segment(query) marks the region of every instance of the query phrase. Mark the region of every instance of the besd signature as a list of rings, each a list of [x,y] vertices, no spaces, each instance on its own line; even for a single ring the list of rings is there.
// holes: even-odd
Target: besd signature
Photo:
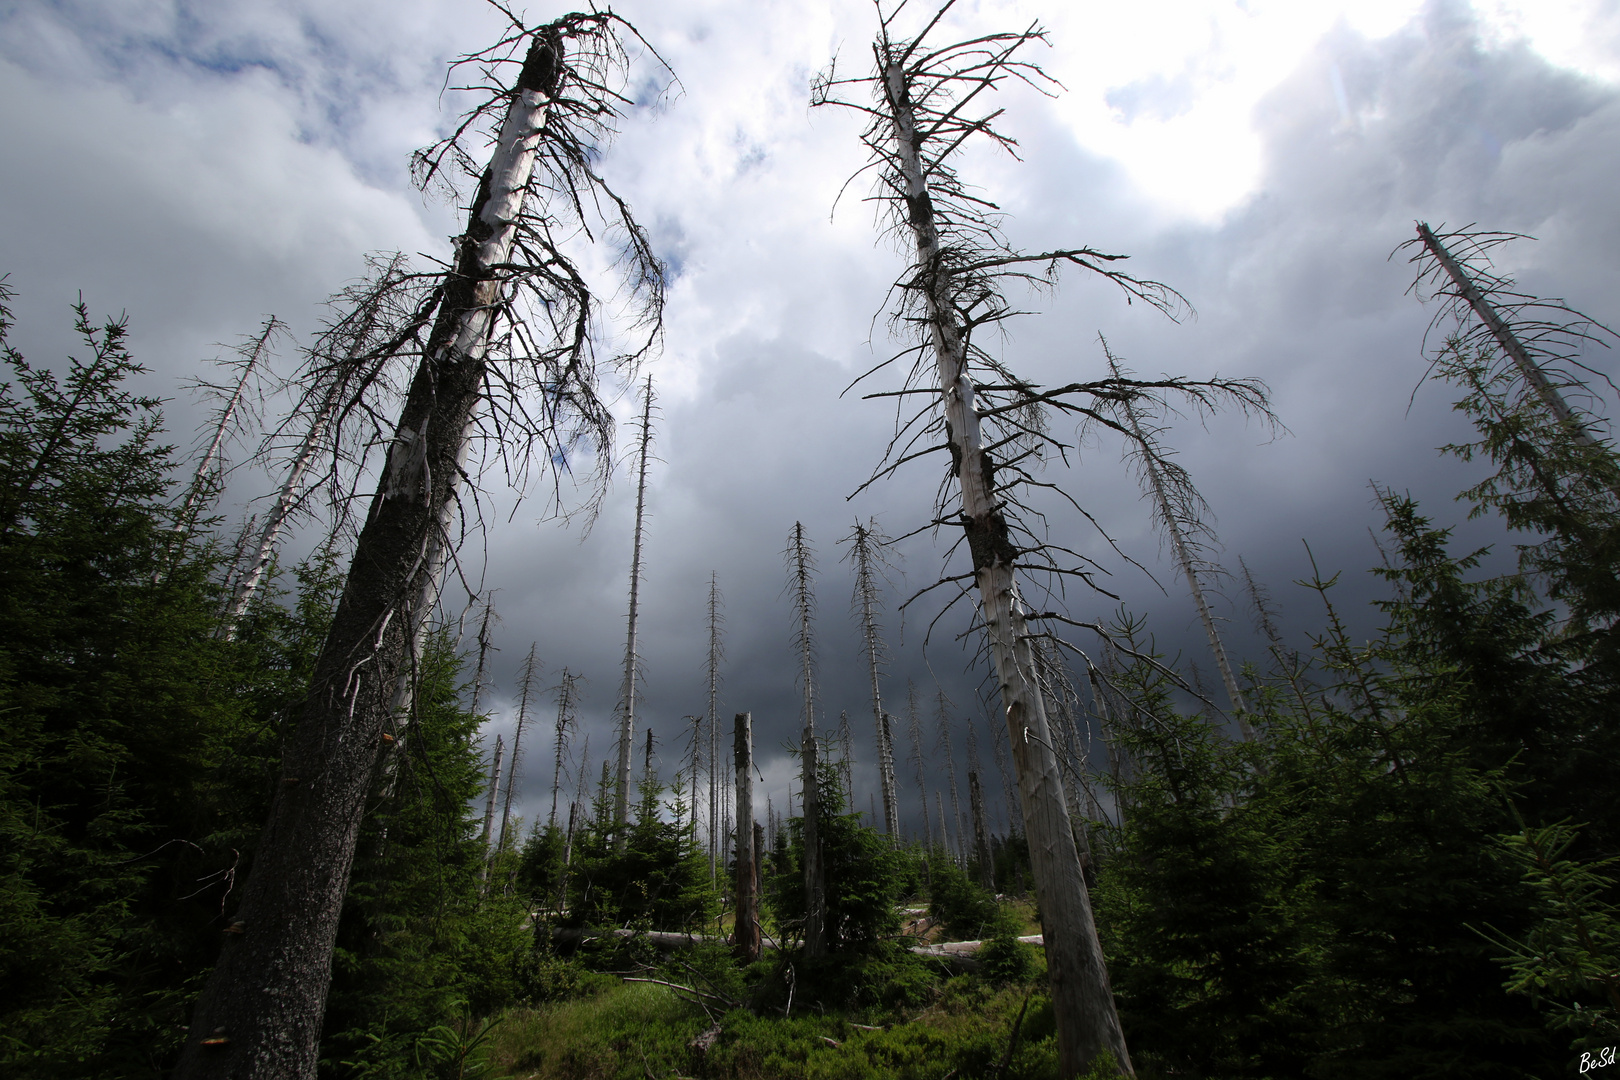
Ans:
[[[1617,1047],[1600,1048],[1596,1053],[1582,1052],[1578,1071],[1583,1075],[1589,1071],[1613,1065],[1616,1060]]]

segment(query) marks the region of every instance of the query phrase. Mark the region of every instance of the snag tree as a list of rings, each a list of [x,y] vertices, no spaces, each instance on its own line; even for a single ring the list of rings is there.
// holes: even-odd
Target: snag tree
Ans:
[[[604,210],[624,249],[619,265],[628,272],[647,334],[618,364],[633,365],[654,346],[661,312],[663,271],[625,205],[596,174],[596,154],[627,100],[618,90],[627,62],[621,39],[635,30],[608,11],[567,15],[535,30],[516,21],[499,43],[457,63],[484,74],[483,98],[446,140],[416,156],[418,181],[455,186],[457,173],[478,179],[452,263],[433,277],[420,304],[372,358],[373,383],[404,364],[413,369],[377,489],[357,538],[350,570],[299,719],[287,736],[283,775],[244,891],[238,922],[195,1009],[178,1077],[311,1078],[316,1074],[317,1048],[339,916],[368,792],[383,749],[400,672],[408,663],[436,564],[455,539],[451,529],[474,438],[484,436],[521,483],[532,456],[551,465],[558,489],[571,459],[603,460],[612,435],[612,416],[597,392],[599,373],[591,327],[598,321],[597,299],[567,246],[602,232],[579,221],[586,207]],[[493,153],[486,166],[470,154],[493,126]],[[334,420],[365,411],[367,383]]]
[[[871,74],[841,79],[834,64],[814,83],[812,104],[850,107],[868,119],[863,137],[876,175],[874,199],[884,208],[891,233],[907,253],[907,268],[895,285],[895,324],[916,335],[917,342],[861,377],[899,366],[905,385],[873,396],[895,397],[903,404],[895,437],[869,484],[928,454],[946,452],[951,464],[933,524],[960,528],[972,568],[935,584],[956,586],[958,599],[975,595],[1009,730],[1040,907],[1063,1074],[1075,1076],[1106,1052],[1126,1074],[1131,1070],[1094,926],[1034,659],[1031,623],[1018,578],[1033,571],[1090,584],[1094,570],[1087,560],[1036,535],[1029,498],[1041,461],[1068,448],[1047,431],[1054,411],[1120,429],[1098,403],[1157,392],[1179,392],[1201,401],[1229,395],[1246,404],[1264,403],[1259,384],[1168,379],[1148,382],[1115,378],[1045,388],[1016,375],[978,341],[1016,313],[1003,295],[1008,284],[1052,285],[1063,266],[1094,272],[1151,306],[1171,314],[1184,302],[1173,289],[1126,274],[1115,266],[1121,257],[1086,247],[1027,253],[1012,248],[999,229],[997,208],[962,182],[953,163],[966,142],[983,139],[1012,153],[1016,143],[993,126],[1001,110],[988,111],[983,99],[1010,80],[1048,93],[1056,84],[1022,53],[1046,38],[1039,27],[940,41],[955,0],[944,3],[909,37],[901,31],[905,5],[877,1],[878,26]],[[865,100],[839,96],[858,89],[869,95]],[[908,415],[904,402],[922,403]]]

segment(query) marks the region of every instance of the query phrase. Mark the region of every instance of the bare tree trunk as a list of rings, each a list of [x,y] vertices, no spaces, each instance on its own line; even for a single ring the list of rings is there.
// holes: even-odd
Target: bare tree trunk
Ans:
[[[556,825],[558,795],[570,733],[575,724],[576,686],[578,679],[565,666],[558,687],[558,710],[555,728],[554,763],[554,776],[552,790],[552,802],[548,823],[552,826]]]
[[[634,734],[634,717],[639,659],[637,655],[638,601],[642,562],[646,482],[651,433],[650,421],[653,402],[652,378],[649,374],[645,386],[638,449],[638,477],[627,627],[627,638],[621,699],[621,714],[619,732],[617,788],[615,798],[616,848],[623,853],[627,840],[626,826],[628,821],[631,763]]]
[[[721,648],[719,635],[721,598],[717,583],[717,574],[712,572],[708,608],[709,623],[708,682],[709,782],[709,817],[708,821],[711,886],[718,889],[718,861],[720,848],[718,802],[720,768],[718,725],[718,670],[721,657]]]
[[[930,335],[967,538],[980,598],[980,611],[995,667],[1019,781],[1025,828],[1040,908],[1062,1073],[1074,1076],[1104,1050],[1110,1051],[1126,1073],[1132,1072],[1098,939],[1030,647],[1030,638],[1014,574],[1018,554],[997,496],[993,461],[981,445],[979,416],[950,277],[944,265],[927,179],[918,149],[924,137],[917,128],[906,68],[897,56],[883,57],[884,87],[900,161]]]
[[[825,888],[819,835],[820,795],[817,739],[815,729],[815,689],[812,627],[813,597],[810,580],[811,554],[801,523],[796,521],[789,548],[792,570],[791,587],[798,624],[797,641],[800,651],[803,698],[802,761],[804,861],[803,865],[806,900],[804,951],[807,958],[817,958],[825,954],[828,943],[825,937]]]
[[[257,336],[235,350],[241,358],[239,377],[225,396],[210,440],[198,464],[177,516],[179,531],[190,534],[201,502],[217,484],[215,473],[225,441],[229,436],[243,402],[248,383],[264,362],[275,338],[285,333],[288,328],[272,315],[266,320]]]
[[[994,891],[993,872],[994,868],[985,816],[984,805],[978,771],[971,768],[968,773],[971,812],[973,819],[976,857],[979,865],[979,875],[980,883],[985,889]]]
[[[485,856],[480,871],[480,881],[487,881],[491,855],[490,842],[496,801],[501,779],[502,759],[504,747],[502,737],[498,734],[492,761],[481,836],[485,849]]]
[[[1594,446],[1594,441],[1584,425],[1511,328],[1426,223],[1418,223],[1417,230],[1423,244],[1442,266],[1452,281],[1460,297],[1466,301],[1503,350],[1512,360],[1522,375],[1558,420],[1567,426],[1577,441],[1586,446]]]
[[[942,749],[946,759],[948,785],[952,800],[952,815],[955,827],[956,846],[955,850],[957,858],[965,864],[967,857],[967,845],[954,759],[954,750],[950,736],[950,724],[948,710],[948,701],[942,689],[937,694],[938,715],[937,720],[939,730],[937,748]]]
[[[884,828],[893,843],[899,843],[899,826],[892,732],[882,705],[879,678],[885,651],[877,618],[879,600],[878,573],[874,564],[878,558],[877,547],[884,541],[873,526],[865,526],[857,521],[850,537],[851,554],[856,566],[855,601],[859,610],[862,644],[867,663],[876,739],[879,784],[883,802]]]
[[[531,648],[525,661],[521,677],[519,708],[515,729],[501,818],[501,826],[496,850],[505,850],[507,843],[511,810],[519,777],[519,770],[521,759],[521,739],[528,725],[529,707],[536,665],[536,643],[531,643]]]
[[[841,759],[839,763],[839,771],[843,786],[844,806],[853,810],[854,805],[853,782],[853,736],[847,710],[841,710],[837,736],[841,752]],[[838,808],[833,812],[841,812],[843,808]]]
[[[753,757],[752,752],[751,715],[745,712],[736,714],[734,721],[734,757],[736,804],[736,891],[734,940],[739,956],[744,963],[752,963],[759,958],[761,945],[757,900],[755,889],[757,853],[754,849],[752,790]]]
[[[412,596],[443,507],[453,496],[468,444],[469,424],[483,392],[488,337],[503,285],[494,268],[507,261],[561,65],[560,40],[553,36],[534,40],[482,183],[420,367],[407,396],[381,484],[357,543],[349,577],[319,659],[305,707],[283,755],[283,776],[238,909],[245,933],[231,936],[196,1007],[176,1077],[297,1080],[314,1077],[335,936],[395,674],[408,645],[410,614],[399,609]]]
[[[934,847],[933,829],[927,804],[928,790],[926,784],[927,768],[922,729],[915,684],[908,679],[907,710],[908,735],[911,743],[926,843],[929,848]]]

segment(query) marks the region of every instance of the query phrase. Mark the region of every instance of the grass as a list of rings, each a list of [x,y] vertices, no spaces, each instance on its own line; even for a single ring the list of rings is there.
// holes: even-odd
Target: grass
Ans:
[[[1056,1048],[1050,1009],[1043,994],[1030,987],[992,988],[971,977],[945,980],[925,1006],[898,1015],[880,1030],[865,1030],[839,1015],[756,1016],[737,1009],[720,1018],[721,1035],[710,1050],[698,1051],[689,1044],[712,1023],[705,1014],[663,986],[621,983],[579,999],[511,1012],[495,1032],[493,1061],[500,1073],[522,1080],[669,1080],[680,1077],[720,1080],[932,1080],[992,1076],[1005,1055],[1015,1019],[1028,999],[1018,1043],[1003,1080],[1035,1080],[1056,1075]]]

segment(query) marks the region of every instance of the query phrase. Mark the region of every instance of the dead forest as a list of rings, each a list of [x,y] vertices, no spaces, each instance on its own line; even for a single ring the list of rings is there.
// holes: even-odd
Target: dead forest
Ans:
[[[828,395],[883,436],[884,454],[845,479],[849,496],[892,491],[899,509],[817,536],[811,509],[781,524],[773,603],[775,638],[727,622],[758,582],[715,564],[689,586],[692,610],[663,611],[651,583],[674,429],[660,407],[685,391],[661,350],[680,295],[664,253],[616,183],[608,150],[655,84],[680,107],[658,43],[605,7],[534,23],[498,4],[506,31],[447,75],[475,104],[410,164],[417,184],[452,201],[461,228],[442,258],[370,252],[306,341],[269,316],[189,386],[211,415],[189,450],[141,385],[126,319],[75,308],[78,350],[63,369],[5,346],[0,425],[0,1071],[14,1077],[907,1078],[1553,1076],[1620,1043],[1620,811],[1610,773],[1620,745],[1620,466],[1607,417],[1609,314],[1529,293],[1504,268],[1532,237],[1421,221],[1388,240],[1430,322],[1422,392],[1445,395],[1471,434],[1438,452],[1474,470],[1456,505],[1420,505],[1393,476],[1375,488],[1378,593],[1371,615],[1347,610],[1337,565],[1294,583],[1263,580],[1223,545],[1195,456],[1177,451],[1190,426],[1286,441],[1288,423],[1260,378],[1166,373],[1098,333],[1057,383],[1023,368],[1012,332],[1072,293],[1155,320],[1190,320],[1194,302],[1140,261],[1066,235],[1024,248],[977,150],[1020,167],[1008,111],[1063,89],[1039,63],[1054,43],[1040,24],[957,35],[962,11],[881,1],[808,85],[807,116],[854,123],[863,157],[828,211],[863,216],[903,270],[870,304],[876,360]],[[543,529],[572,528],[614,576],[579,642],[613,641],[586,669],[502,629],[518,584],[491,579],[482,562],[512,490]],[[1101,470],[1131,477],[1156,554],[1116,541],[1083,480]],[[1152,624],[1120,597],[1131,574],[1174,598],[1190,631]],[[644,659],[658,638],[678,638],[691,663],[675,690]],[[1473,515],[1512,538],[1496,554],[1459,547],[1454,521]],[[0,340],[26,276],[0,279]],[[629,522],[601,515],[610,490],[625,492]],[[234,516],[243,475],[270,481]]]

